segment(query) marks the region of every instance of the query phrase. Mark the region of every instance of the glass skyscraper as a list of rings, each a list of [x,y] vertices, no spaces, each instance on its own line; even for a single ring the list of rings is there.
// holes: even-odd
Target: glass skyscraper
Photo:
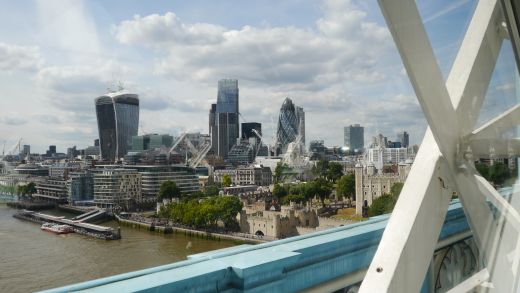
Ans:
[[[294,141],[298,135],[302,136],[301,142],[304,143],[305,127],[304,116],[305,118],[303,108],[295,106],[290,98],[287,97],[284,101],[280,110],[280,111],[277,129],[277,144],[280,149],[282,153],[286,151],[289,144]]]
[[[106,94],[95,99],[95,103],[98,126],[101,153],[101,157],[105,160],[114,161],[124,157],[130,148],[132,141],[132,136],[136,136],[138,131],[139,117],[139,102],[138,95],[126,93],[117,92]]]
[[[356,150],[362,150],[364,147],[364,127],[360,126],[360,124],[356,124],[345,127],[344,128],[344,145],[349,148],[349,150],[353,151]]]
[[[238,80],[234,79],[223,79],[218,81],[218,88],[217,103],[212,105],[210,112],[209,119],[210,134],[213,150],[216,155],[226,159],[229,151],[233,145],[235,145],[239,136],[239,97]]]

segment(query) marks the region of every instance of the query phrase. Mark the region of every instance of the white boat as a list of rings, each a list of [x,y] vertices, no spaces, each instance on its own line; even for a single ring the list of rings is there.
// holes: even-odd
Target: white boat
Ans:
[[[68,225],[64,225],[49,223],[43,223],[40,229],[58,234],[65,234],[74,232],[73,228],[72,227]]]

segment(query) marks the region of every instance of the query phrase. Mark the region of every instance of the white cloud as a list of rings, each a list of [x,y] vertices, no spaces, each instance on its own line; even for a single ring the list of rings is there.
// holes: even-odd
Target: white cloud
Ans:
[[[43,63],[43,59],[41,56],[39,48],[35,46],[24,46],[16,45],[12,44],[0,43],[0,71],[27,70],[35,70],[39,68]]]
[[[224,28],[216,25],[204,23],[189,24],[185,24],[172,12],[168,12],[163,15],[154,14],[144,17],[137,15],[131,20],[123,21],[115,30],[115,36],[121,43],[130,44],[134,44],[146,40],[148,44],[162,44],[167,43],[172,45],[176,44],[197,45],[213,44],[223,41],[223,36]]]
[[[316,21],[317,31],[289,26],[260,28],[248,26],[235,30],[205,23],[187,24],[171,12],[161,15],[154,14],[144,17],[137,16],[131,20],[123,21],[113,29],[114,35],[121,43],[151,47],[167,54],[157,59],[155,67],[158,74],[201,82],[212,83],[223,77],[233,77],[270,86],[293,85],[316,90],[323,89],[332,83],[347,80],[369,82],[378,81],[384,78],[384,74],[377,71],[375,65],[377,58],[389,48],[390,40],[387,29],[374,23],[366,21],[366,14],[350,2],[341,5],[336,1],[327,1],[324,7],[324,17]]]

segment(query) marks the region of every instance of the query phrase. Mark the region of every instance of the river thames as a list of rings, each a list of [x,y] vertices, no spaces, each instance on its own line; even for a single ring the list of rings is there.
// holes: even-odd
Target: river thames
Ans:
[[[121,226],[122,239],[110,241],[94,239],[76,234],[58,235],[40,230],[40,226],[34,223],[16,219],[11,216],[17,211],[0,202],[0,287],[2,292],[29,292],[52,288],[102,277],[170,263],[186,259],[188,255],[232,246],[238,244],[230,241],[224,241],[208,240],[176,234],[165,235]],[[112,221],[100,224],[108,226],[117,227],[117,222]],[[46,212],[72,217],[73,215],[56,211]]]

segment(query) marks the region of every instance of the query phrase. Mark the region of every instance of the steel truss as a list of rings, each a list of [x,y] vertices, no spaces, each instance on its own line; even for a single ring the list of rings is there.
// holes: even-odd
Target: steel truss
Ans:
[[[377,251],[360,288],[360,292],[419,292],[426,276],[452,194],[458,193],[480,253],[482,270],[454,288],[452,292],[465,292],[471,290],[501,292],[516,292],[518,288],[518,273],[520,258],[520,216],[515,208],[475,171],[473,155],[493,152],[498,155],[519,156],[520,141],[515,139],[496,139],[504,132],[520,124],[520,106],[513,107],[475,130],[476,124],[502,44],[507,35],[500,4],[495,0],[483,0],[479,1],[446,83],[443,78],[414,0],[379,0],[379,3],[419,102],[429,125],[416,158],[385,231]],[[492,203],[498,211],[497,215],[493,214],[488,202]],[[504,235],[505,230],[516,232]]]

